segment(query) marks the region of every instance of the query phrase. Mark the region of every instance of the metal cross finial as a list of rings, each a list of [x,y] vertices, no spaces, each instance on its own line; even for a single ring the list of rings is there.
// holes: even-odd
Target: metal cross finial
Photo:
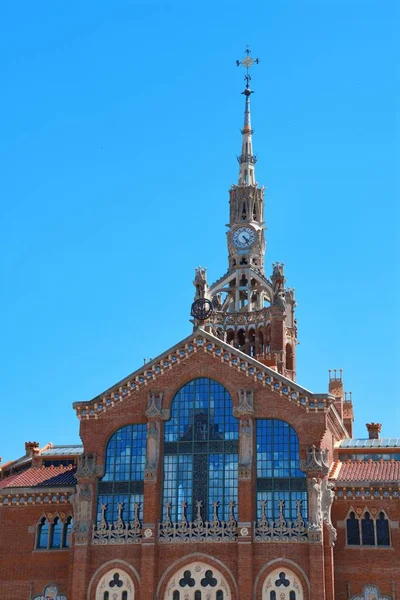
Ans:
[[[249,73],[249,68],[250,68],[255,64],[259,64],[259,60],[258,58],[254,59],[251,55],[251,51],[247,45],[245,52],[246,56],[241,60],[237,60],[236,63],[237,66],[242,66],[246,68],[246,73],[245,77],[246,83],[246,89],[249,89],[249,83],[251,79],[251,77]]]

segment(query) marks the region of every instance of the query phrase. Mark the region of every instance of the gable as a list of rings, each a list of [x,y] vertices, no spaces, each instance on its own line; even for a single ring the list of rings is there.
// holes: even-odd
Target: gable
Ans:
[[[101,414],[109,410],[129,397],[136,394],[151,382],[162,378],[165,373],[169,372],[182,362],[195,360],[199,352],[205,352],[218,363],[223,363],[229,367],[241,373],[247,378],[246,385],[249,385],[249,379],[262,386],[270,389],[273,393],[302,408],[306,411],[323,412],[333,408],[334,397],[329,394],[314,394],[308,390],[244,353],[220,340],[210,333],[198,328],[195,332],[98,396],[87,402],[75,402],[73,406],[79,419],[96,419]]]

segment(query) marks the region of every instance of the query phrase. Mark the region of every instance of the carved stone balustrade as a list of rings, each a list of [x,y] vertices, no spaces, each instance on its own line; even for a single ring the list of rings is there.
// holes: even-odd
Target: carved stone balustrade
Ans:
[[[227,521],[220,520],[218,516],[218,510],[219,502],[213,502],[213,518],[209,521],[204,521],[201,515],[202,501],[196,501],[196,517],[194,521],[188,521],[186,514],[187,502],[181,502],[181,519],[177,522],[172,522],[171,517],[171,505],[168,501],[165,505],[165,517],[159,528],[159,543],[208,542],[234,542],[237,538],[237,522],[234,515],[235,502],[229,502],[229,516]]]
[[[123,503],[118,503],[118,516],[116,522],[107,524],[105,516],[107,505],[102,503],[101,510],[101,518],[99,524],[93,526],[92,543],[95,545],[118,544],[136,544],[141,542],[142,534],[142,530],[139,518],[139,503],[134,503],[134,517],[131,522],[125,523],[122,518]]]
[[[297,542],[320,541],[321,537],[316,535],[310,540],[310,529],[308,525],[305,521],[302,515],[302,500],[296,500],[296,517],[294,521],[288,520],[284,516],[285,504],[285,500],[279,500],[278,504],[279,508],[279,516],[277,520],[268,520],[266,514],[267,500],[260,501],[261,513],[260,519],[254,525],[254,540],[257,542]]]

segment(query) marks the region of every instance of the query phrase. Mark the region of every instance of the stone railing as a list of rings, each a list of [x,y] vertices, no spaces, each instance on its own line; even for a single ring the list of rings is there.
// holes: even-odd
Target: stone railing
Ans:
[[[142,532],[141,524],[139,518],[139,503],[134,503],[134,519],[130,522],[124,523],[122,517],[123,503],[119,503],[117,507],[118,513],[117,520],[113,523],[107,523],[105,516],[107,508],[107,504],[102,504],[101,509],[101,517],[100,522],[93,527],[92,542],[94,545],[117,544],[136,544],[141,542]]]
[[[257,542],[284,542],[288,541],[295,542],[304,542],[309,541],[309,529],[302,515],[302,500],[296,500],[296,517],[294,521],[286,520],[284,515],[285,505],[285,500],[278,500],[279,512],[279,516],[277,520],[268,520],[266,515],[267,505],[267,500],[260,501],[261,514],[260,518],[254,525],[254,540]]]
[[[196,518],[192,521],[188,521],[186,515],[187,505],[186,501],[181,503],[181,517],[179,521],[175,522],[171,521],[171,503],[167,502],[165,505],[165,517],[159,527],[159,543],[202,542],[232,542],[237,540],[237,522],[234,515],[235,502],[229,501],[229,513],[227,521],[219,520],[218,513],[219,502],[213,502],[213,515],[211,520],[204,521],[201,514],[202,502],[197,500],[196,505]]]
[[[205,325],[210,324],[220,324],[226,326],[245,326],[249,324],[265,323],[270,320],[271,313],[270,308],[268,307],[262,309],[240,313],[229,313],[222,311],[214,310],[204,323]]]

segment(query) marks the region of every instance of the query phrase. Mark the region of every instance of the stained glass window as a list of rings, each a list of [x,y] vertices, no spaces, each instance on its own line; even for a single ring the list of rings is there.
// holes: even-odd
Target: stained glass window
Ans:
[[[146,455],[146,424],[133,424],[121,428],[112,435],[107,445],[105,461],[105,473],[98,486],[97,523],[101,517],[101,507],[104,503],[107,507],[105,515],[107,523],[112,523],[118,518],[118,503],[123,503],[122,518],[126,524],[134,519],[134,502],[140,503],[142,510],[143,498],[143,484]]]
[[[238,420],[233,416],[231,396],[222,385],[211,379],[201,378],[190,381],[180,389],[173,400],[171,407],[171,419],[165,424],[164,445],[164,465],[163,504],[170,502],[172,507],[171,518],[177,521],[181,515],[181,502],[187,502],[187,519],[193,520],[197,501],[202,501],[202,516],[204,520],[212,517],[212,501],[219,501],[218,515],[220,519],[228,519],[228,501],[237,501],[238,433]]]
[[[376,521],[377,545],[384,546],[390,546],[389,522],[384,513],[380,512],[377,520]]]
[[[375,545],[374,522],[371,518],[369,513],[366,512],[361,522],[362,536],[362,545]]]
[[[354,512],[351,512],[346,522],[347,538],[347,545],[360,545],[360,534],[359,521],[356,517]]]
[[[267,500],[266,513],[267,518],[276,520],[279,516],[278,505],[279,500],[285,500],[285,510],[284,515],[286,519],[294,520],[296,516],[296,500],[302,500],[302,516],[306,520],[307,514],[306,474],[299,469],[299,448],[298,437],[294,429],[286,422],[275,419],[258,419],[257,424],[257,517],[260,518],[260,500]]]

